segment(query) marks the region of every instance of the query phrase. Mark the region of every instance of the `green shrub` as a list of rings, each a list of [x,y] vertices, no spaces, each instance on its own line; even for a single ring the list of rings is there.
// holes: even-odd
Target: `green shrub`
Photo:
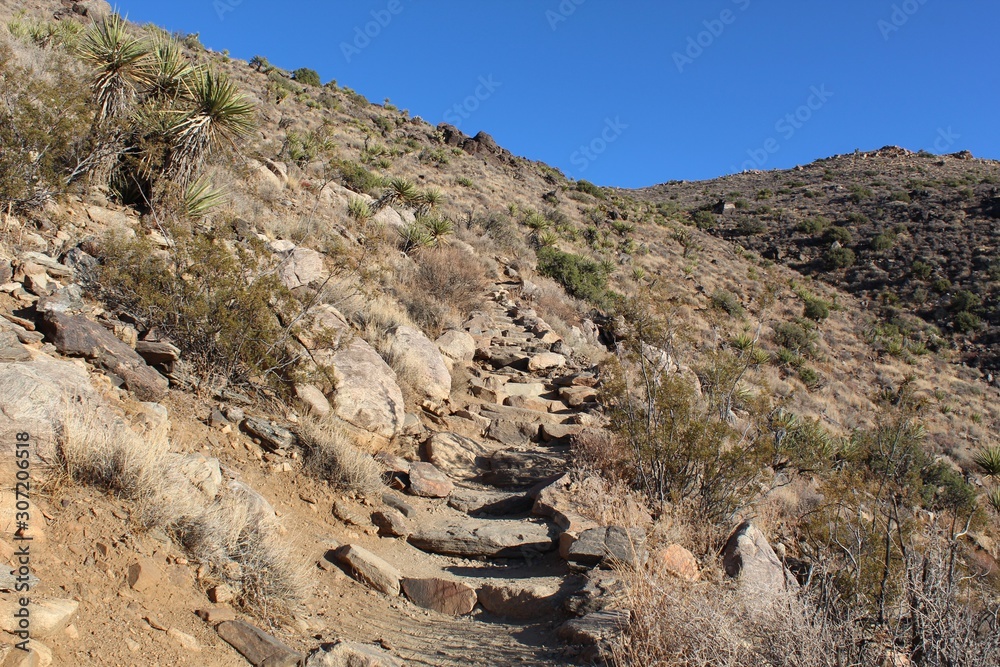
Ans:
[[[877,235],[872,239],[871,244],[872,249],[876,251],[884,251],[892,248],[896,239],[896,235],[891,232],[884,232]]]
[[[828,267],[832,269],[839,269],[848,268],[854,265],[856,261],[856,256],[853,250],[843,247],[838,247],[829,249],[825,255],[825,261]]]
[[[808,319],[818,322],[822,321],[828,318],[830,313],[830,304],[824,300],[814,296],[804,297],[804,309],[803,316]]]
[[[838,242],[842,245],[846,246],[852,243],[853,239],[851,232],[846,228],[839,226],[835,226],[829,228],[824,235],[825,239],[830,242]]]
[[[754,218],[742,218],[737,224],[734,233],[739,236],[753,236],[762,234],[767,231],[767,225],[761,220]]]
[[[818,234],[826,230],[830,225],[830,221],[822,216],[815,216],[802,221],[796,227],[797,231],[813,235]]]
[[[105,302],[114,304],[137,320],[142,329],[156,329],[181,348],[183,356],[202,377],[220,376],[237,385],[259,380],[282,381],[290,368],[279,340],[283,329],[274,312],[292,304],[292,297],[261,258],[268,256],[265,249],[234,245],[231,251],[222,240],[203,233],[194,234],[176,225],[165,225],[174,244],[167,256],[154,252],[150,242],[143,237],[132,239],[111,235],[104,238],[100,248],[101,265],[94,288]]]
[[[805,386],[810,389],[816,388],[820,383],[821,378],[818,372],[811,368],[803,366],[798,371],[798,376]]]
[[[576,190],[589,194],[594,197],[601,200],[606,200],[607,197],[602,188],[601,188],[586,180],[581,180],[576,182],[575,186]]]
[[[954,312],[968,311],[972,312],[978,309],[982,304],[982,299],[976,294],[968,290],[960,290],[953,295],[948,308]]]
[[[963,334],[972,332],[979,329],[982,323],[978,316],[968,311],[962,311],[955,314],[952,323],[956,332]]]
[[[957,513],[961,516],[967,516],[976,510],[976,490],[963,479],[962,475],[944,462],[938,462],[924,468],[921,472],[921,479],[923,486],[921,494],[924,507],[937,511],[946,510]]]
[[[891,195],[891,201],[897,201],[907,203],[911,203],[911,198],[908,192],[904,191],[893,191]]]
[[[294,80],[304,85],[315,87],[321,87],[321,82],[320,75],[313,69],[303,67],[296,69],[293,73]]]
[[[815,343],[818,337],[811,323],[806,321],[782,322],[775,326],[774,340],[776,344],[794,353],[810,355],[814,352]]]
[[[348,161],[341,161],[336,164],[341,176],[341,181],[344,186],[356,192],[377,196],[386,185],[386,179],[366,169],[359,163]]]
[[[537,253],[539,273],[555,280],[561,284],[570,295],[595,303],[602,303],[606,297],[607,281],[609,273],[605,267],[594,261],[574,254],[563,252],[554,248],[549,247],[539,249]]]
[[[914,279],[925,281],[933,274],[933,268],[931,265],[919,260],[915,260],[911,265],[911,274]]]
[[[713,308],[720,310],[734,317],[742,317],[744,314],[744,309],[736,295],[724,289],[718,289],[712,294],[711,301]]]
[[[700,209],[692,213],[692,219],[695,225],[700,229],[704,229],[706,230],[714,228],[716,224],[716,216],[709,210]]]

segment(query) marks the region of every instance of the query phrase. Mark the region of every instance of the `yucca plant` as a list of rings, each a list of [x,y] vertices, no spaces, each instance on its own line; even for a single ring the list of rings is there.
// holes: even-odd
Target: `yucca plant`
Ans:
[[[187,88],[193,107],[172,124],[169,134],[172,146],[167,175],[183,180],[190,176],[192,170],[206,159],[212,150],[227,147],[238,149],[238,141],[250,135],[254,128],[255,109],[253,105],[240,91],[227,75],[208,69],[201,69],[191,74]]]
[[[431,218],[422,218],[418,221],[424,228],[431,239],[433,247],[442,247],[448,244],[448,238],[454,233],[454,225],[450,220],[435,217]]]
[[[994,447],[987,447],[980,450],[973,457],[974,463],[980,467],[987,476],[1000,480],[1000,446]]]
[[[182,199],[184,213],[188,218],[195,219],[204,217],[224,200],[224,193],[214,188],[208,178],[199,178],[191,183],[185,188]]]
[[[746,352],[752,349],[756,342],[756,338],[748,333],[742,333],[735,336],[730,342],[735,349],[741,352]]]
[[[418,207],[418,215],[425,215],[435,210],[444,200],[444,194],[439,190],[431,188],[422,193],[421,197],[421,201]]]
[[[407,253],[418,251],[430,247],[434,244],[434,240],[424,225],[413,223],[398,229],[402,250]]]
[[[358,198],[352,198],[348,204],[348,216],[362,224],[368,222],[373,216],[372,206],[365,200]]]
[[[553,223],[543,215],[532,210],[524,219],[524,224],[529,228],[536,231],[540,231],[550,229]]]
[[[543,230],[533,234],[532,239],[536,247],[543,248],[554,247],[558,242],[558,236],[552,230]]]
[[[989,503],[997,513],[1000,513],[1000,486],[996,486],[987,493],[987,499]]]
[[[97,111],[95,122],[99,126],[109,120],[122,118],[130,109],[139,90],[151,82],[152,76],[149,51],[141,40],[130,34],[126,21],[117,14],[111,14],[92,25],[85,34],[79,48],[80,58],[95,69],[95,76],[92,85]]]
[[[403,178],[394,178],[390,180],[388,188],[376,202],[376,210],[380,210],[393,204],[399,203],[413,207],[419,206],[421,199],[421,194],[413,183]]]

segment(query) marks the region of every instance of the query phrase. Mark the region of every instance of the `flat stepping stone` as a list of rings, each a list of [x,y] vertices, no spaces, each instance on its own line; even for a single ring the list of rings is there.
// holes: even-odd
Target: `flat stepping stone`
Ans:
[[[477,590],[479,602],[484,609],[502,617],[519,620],[532,620],[544,618],[551,618],[558,613],[561,601],[564,596],[560,595],[560,581],[532,582],[498,580],[485,583]]]
[[[645,532],[638,528],[626,528],[615,526],[603,526],[582,531],[577,540],[570,545],[566,556],[567,560],[589,566],[608,566],[615,562],[628,564],[634,567],[644,562],[646,557],[644,546],[646,538]]]
[[[490,461],[491,470],[482,474],[482,480],[486,483],[503,488],[529,488],[541,482],[559,475],[565,471],[567,463],[565,458],[556,455],[530,452],[502,451],[494,454]]]
[[[301,663],[302,656],[286,646],[274,637],[253,625],[241,620],[234,620],[221,622],[217,627],[217,631],[220,637],[228,643],[248,661],[253,667],[294,667]]]
[[[624,632],[630,620],[630,613],[626,610],[606,610],[588,614],[584,617],[568,621],[561,626],[556,634],[567,643],[586,646],[591,646],[609,643]]]
[[[478,599],[476,591],[473,587],[463,582],[438,578],[403,578],[402,583],[402,588],[407,598],[420,607],[446,614],[457,616],[472,613]]]
[[[426,552],[444,555],[471,557],[524,558],[532,557],[555,550],[558,531],[552,524],[512,520],[487,520],[471,519],[449,524],[417,527],[408,540],[413,546]]]

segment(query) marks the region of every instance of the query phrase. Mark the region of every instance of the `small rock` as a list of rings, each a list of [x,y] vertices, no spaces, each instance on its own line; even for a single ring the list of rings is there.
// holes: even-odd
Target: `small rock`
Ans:
[[[399,594],[401,574],[397,569],[376,555],[356,545],[344,545],[334,552],[335,557],[347,568],[354,578],[384,593],[395,596]]]
[[[445,498],[452,492],[454,485],[452,481],[434,465],[429,463],[412,463],[409,471],[410,481],[410,489],[415,495],[430,498]]]
[[[271,635],[253,625],[240,620],[221,622],[216,629],[220,637],[228,643],[237,651],[252,665],[256,667],[297,667],[301,664],[302,656],[288,647]]]
[[[697,581],[700,577],[700,572],[697,561],[690,551],[680,545],[674,544],[657,552],[655,559],[655,565],[672,575],[688,581]]]
[[[193,652],[201,652],[201,647],[197,640],[192,636],[181,631],[175,628],[171,628],[167,631],[167,635],[173,639],[186,650]]]
[[[226,584],[220,584],[210,588],[208,591],[208,597],[213,603],[220,604],[231,602],[235,597],[234,592],[230,586]]]
[[[372,514],[372,522],[378,528],[380,536],[389,537],[407,537],[411,532],[404,516],[398,511],[390,508],[386,510],[377,511]]]
[[[404,516],[410,518],[416,516],[416,510],[411,506],[401,497],[393,493],[386,492],[382,496],[382,501],[388,506],[398,511]]]
[[[578,539],[569,547],[567,560],[590,566],[596,565],[609,566],[613,561],[633,566],[645,560],[644,544],[646,537],[644,531],[638,528],[625,528],[614,526],[605,526],[582,531]]]
[[[344,641],[331,645],[325,645],[310,654],[305,663],[305,667],[404,667],[404,663],[381,649],[373,646]]]
[[[127,582],[132,589],[139,592],[143,592],[156,587],[163,581],[163,573],[159,566],[152,560],[147,558],[142,558],[130,565],[127,574]]]
[[[321,390],[315,386],[310,384],[295,384],[295,390],[296,396],[306,407],[309,412],[319,417],[325,417],[331,412],[332,408],[328,400]]]
[[[222,622],[231,621],[236,619],[236,614],[230,607],[211,607],[197,610],[195,612],[202,620],[211,625],[217,625]]]
[[[538,371],[547,370],[564,367],[567,361],[565,356],[558,354],[549,352],[535,355],[530,358],[528,364],[528,369],[533,372]]]
[[[528,620],[553,617],[558,608],[558,587],[541,585],[502,583],[487,583],[480,587],[477,593],[479,602],[484,609],[503,617],[520,620]]]

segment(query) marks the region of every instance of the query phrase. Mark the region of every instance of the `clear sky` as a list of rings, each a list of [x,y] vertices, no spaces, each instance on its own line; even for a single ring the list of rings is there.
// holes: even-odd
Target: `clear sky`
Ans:
[[[136,22],[152,21],[174,31],[199,32],[204,45],[246,60],[259,53],[283,68],[309,67],[378,103],[387,99],[432,123],[451,122],[470,135],[484,129],[511,152],[557,166],[569,176],[622,187],[639,187],[676,179],[707,179],[748,168],[786,168],[835,154],[895,145],[941,153],[967,149],[982,157],[1000,158],[1000,38],[1000,3],[993,0],[449,0],[117,0],[118,9]]]

